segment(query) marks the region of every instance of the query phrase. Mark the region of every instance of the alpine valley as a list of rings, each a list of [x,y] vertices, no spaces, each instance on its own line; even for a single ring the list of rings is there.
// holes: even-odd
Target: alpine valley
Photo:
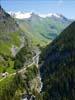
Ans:
[[[75,100],[75,50],[75,23],[73,20],[67,18],[60,14],[55,13],[43,14],[37,14],[30,12],[31,13],[19,12],[9,12],[7,13],[0,5],[0,100]]]
[[[68,19],[65,17],[63,15],[54,13],[55,14],[50,13],[46,15],[44,14],[37,14],[30,12],[31,13],[19,12],[9,12],[12,17],[14,17],[17,22],[22,30],[26,33],[28,37],[31,37],[32,41],[32,42],[34,45],[38,45],[45,46],[59,35],[61,31],[69,25],[72,21],[73,20]]]

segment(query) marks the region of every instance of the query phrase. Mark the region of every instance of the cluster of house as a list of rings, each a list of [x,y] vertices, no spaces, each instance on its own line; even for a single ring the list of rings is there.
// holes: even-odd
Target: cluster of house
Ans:
[[[3,77],[7,77],[9,73],[7,72],[3,73],[0,73],[0,76]]]

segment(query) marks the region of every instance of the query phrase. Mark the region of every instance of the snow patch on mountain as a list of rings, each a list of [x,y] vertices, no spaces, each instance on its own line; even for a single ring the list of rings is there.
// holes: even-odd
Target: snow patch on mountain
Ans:
[[[15,18],[20,19],[30,18],[32,16],[32,12],[27,13],[25,12],[8,12],[11,16]],[[47,14],[35,14],[38,15],[38,16],[43,18],[50,17],[63,18],[64,16],[60,14],[54,13],[51,13]]]
[[[33,12],[28,13],[22,12],[8,12],[12,17],[20,19],[30,18],[32,13]]]
[[[59,18],[60,18],[62,17],[58,14],[54,13],[51,13],[47,14],[39,14],[39,16],[44,18],[49,17],[54,17],[52,16]]]

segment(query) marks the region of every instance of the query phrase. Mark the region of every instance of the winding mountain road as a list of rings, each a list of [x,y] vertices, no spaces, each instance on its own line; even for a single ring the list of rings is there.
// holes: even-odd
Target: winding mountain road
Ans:
[[[20,73],[27,69],[29,67],[33,65],[34,64],[36,64],[37,67],[38,65],[39,59],[38,60],[40,53],[40,52],[36,54],[37,55],[33,57],[33,62],[27,66],[25,66],[17,72]],[[16,71],[15,73],[10,74],[6,76],[1,79],[0,78],[0,82],[4,80],[5,78],[10,77],[16,75]],[[37,59],[38,61],[36,61]],[[36,62],[37,62],[38,63],[36,63]]]

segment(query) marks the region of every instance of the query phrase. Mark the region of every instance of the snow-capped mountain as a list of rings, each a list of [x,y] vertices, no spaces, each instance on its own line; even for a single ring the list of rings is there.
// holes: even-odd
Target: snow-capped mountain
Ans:
[[[31,12],[27,13],[23,12],[8,12],[11,16],[15,18],[20,19],[30,18],[31,17],[33,13]],[[61,18],[65,18],[63,15],[55,13],[50,13],[46,14],[35,14],[38,15],[38,16],[43,18],[50,17]]]
[[[8,12],[11,16],[15,18],[20,19],[30,18],[32,13],[33,12],[28,13],[22,12]]]
[[[52,17],[53,16],[58,18],[62,17],[58,14],[56,13],[50,13],[48,14],[39,14],[39,16],[44,18],[48,17]]]

